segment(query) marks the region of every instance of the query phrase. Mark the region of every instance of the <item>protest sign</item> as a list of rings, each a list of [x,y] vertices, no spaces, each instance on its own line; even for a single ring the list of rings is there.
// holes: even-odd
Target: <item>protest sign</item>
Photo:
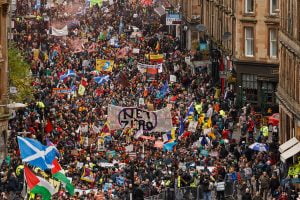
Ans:
[[[172,83],[176,82],[177,79],[175,75],[170,75],[170,82]]]
[[[188,131],[193,132],[195,132],[197,128],[198,122],[196,121],[190,121],[189,124]]]
[[[57,29],[53,27],[52,28],[52,34],[51,35],[59,37],[63,36],[67,36],[68,34],[68,29],[67,25],[61,29]]]
[[[137,65],[138,70],[142,73],[148,72],[147,71],[147,69],[156,69],[157,71],[157,73],[162,73],[163,70],[162,65],[161,63],[156,65],[145,64],[139,63]]]
[[[144,98],[139,98],[139,105],[145,105],[145,103]]]
[[[140,50],[141,49],[136,48],[133,48],[132,53],[135,54],[139,54]]]
[[[164,132],[168,131],[172,129],[172,121],[170,109],[166,108],[156,111],[149,111],[137,108],[138,107],[121,107],[112,105],[108,105],[108,120],[110,124],[110,127],[112,130],[121,129],[125,127],[134,127],[138,129],[136,130],[141,130],[151,132]]]
[[[52,94],[56,94],[60,96],[65,96],[63,95],[71,94],[72,93],[72,89],[68,88],[53,88],[52,90]]]
[[[113,60],[108,60],[96,59],[96,69],[97,71],[101,71],[112,72],[113,68],[114,62]]]

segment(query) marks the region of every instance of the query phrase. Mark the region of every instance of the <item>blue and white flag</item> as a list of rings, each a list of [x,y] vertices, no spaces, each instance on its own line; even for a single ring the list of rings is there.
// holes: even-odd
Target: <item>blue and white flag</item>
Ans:
[[[195,112],[194,102],[192,102],[188,108],[188,109],[186,116],[186,120],[189,116],[193,116]]]
[[[104,76],[94,77],[94,81],[101,85],[102,84],[103,84],[108,81],[109,81],[109,75]]]
[[[76,76],[76,74],[73,70],[69,69],[68,70],[66,74],[65,72],[65,74],[60,76],[60,80],[64,80],[66,78],[70,76]]]
[[[23,162],[26,162],[35,167],[37,167],[43,170],[50,169],[52,168],[52,163],[55,158],[59,156],[59,154],[55,146],[50,146],[48,147],[43,145],[38,141],[33,139],[20,137],[19,136],[17,137],[21,156]]]
[[[184,133],[185,129],[185,125],[183,120],[181,116],[180,118],[180,123],[178,133],[179,137],[180,136]]]

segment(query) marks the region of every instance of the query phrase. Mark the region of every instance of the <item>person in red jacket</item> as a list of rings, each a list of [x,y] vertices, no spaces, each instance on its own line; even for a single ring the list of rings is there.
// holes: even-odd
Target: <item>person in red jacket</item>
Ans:
[[[249,116],[247,123],[247,128],[248,136],[249,138],[253,138],[253,136],[255,124],[252,118],[250,117]]]

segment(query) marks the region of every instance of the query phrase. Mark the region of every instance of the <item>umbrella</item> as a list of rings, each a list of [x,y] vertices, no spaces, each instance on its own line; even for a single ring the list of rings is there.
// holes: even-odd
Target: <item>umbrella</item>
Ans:
[[[10,103],[12,104],[8,104],[7,107],[11,109],[20,108],[28,107],[26,106],[28,105],[21,103]]]
[[[252,144],[248,147],[253,150],[262,152],[263,151],[268,151],[268,146],[266,144],[260,143],[255,142],[255,143]]]

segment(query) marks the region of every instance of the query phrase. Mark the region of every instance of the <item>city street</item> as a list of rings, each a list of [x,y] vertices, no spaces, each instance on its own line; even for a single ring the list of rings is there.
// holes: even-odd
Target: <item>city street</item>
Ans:
[[[1,81],[0,94],[0,199],[57,200],[217,200],[231,199],[252,200],[298,200],[300,167],[297,156],[300,149],[296,124],[292,129],[282,127],[297,123],[284,115],[284,107],[279,105],[280,86],[279,73],[278,43],[277,38],[279,22],[278,1],[270,1],[267,6],[261,0],[253,1],[222,1],[128,0],[13,0],[10,5],[3,3],[0,10],[7,6],[5,13],[7,23],[2,22],[7,28],[7,38],[0,40],[0,50],[5,47],[5,69],[0,68]],[[266,9],[272,14],[267,23],[264,18]],[[292,78],[293,86],[297,87],[297,80]],[[4,34],[1,23],[0,34]],[[263,43],[268,38],[268,45]]]

